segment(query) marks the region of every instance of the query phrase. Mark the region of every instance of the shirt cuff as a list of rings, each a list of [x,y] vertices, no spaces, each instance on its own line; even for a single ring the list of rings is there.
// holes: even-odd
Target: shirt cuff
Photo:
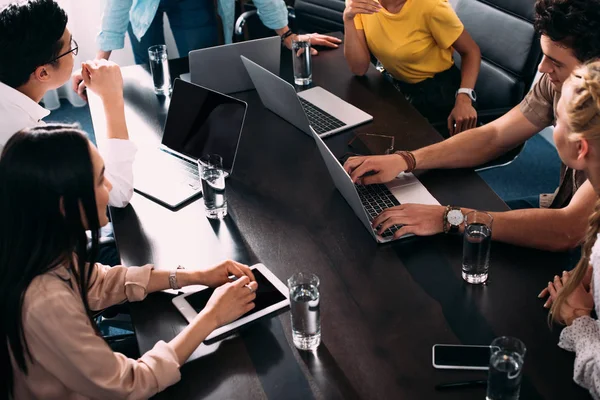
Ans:
[[[144,354],[139,360],[147,365],[153,373],[156,380],[159,392],[176,383],[181,379],[180,368],[178,358],[173,348],[168,344],[163,341],[159,341],[152,349]]]
[[[520,104],[519,108],[528,121],[535,125],[537,127],[543,127],[540,130],[547,126],[546,122],[544,117],[540,115],[530,103],[527,96],[525,97]]]
[[[125,39],[125,35],[116,33],[108,32],[100,32],[96,38],[96,42],[100,50],[105,51],[111,51],[120,49],[124,49]]]
[[[140,267],[128,267],[125,278],[125,291],[128,301],[142,301],[147,295],[147,289],[153,268],[153,265],[147,265]]]
[[[563,329],[560,335],[559,346],[565,350],[569,351],[576,352],[581,343],[587,343],[590,337],[598,337],[598,325],[596,320],[588,316],[581,316],[583,317],[576,318],[571,325]]]

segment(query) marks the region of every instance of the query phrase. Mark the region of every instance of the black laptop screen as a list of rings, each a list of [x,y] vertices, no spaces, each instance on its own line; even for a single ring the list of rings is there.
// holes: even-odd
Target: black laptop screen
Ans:
[[[206,154],[219,154],[223,159],[223,168],[231,172],[246,112],[246,103],[188,82],[176,79],[165,126],[162,144],[170,149],[185,155],[195,160]]]

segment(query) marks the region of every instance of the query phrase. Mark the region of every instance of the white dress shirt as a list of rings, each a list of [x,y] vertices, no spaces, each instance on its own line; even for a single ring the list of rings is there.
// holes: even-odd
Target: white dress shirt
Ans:
[[[129,202],[133,194],[133,164],[137,148],[134,143],[128,140],[116,139],[108,139],[100,152],[105,161],[105,175],[113,185],[109,198],[109,205],[117,207],[125,207]],[[0,153],[10,137],[22,129],[44,124],[41,119],[48,116],[50,112],[22,93],[0,82]]]

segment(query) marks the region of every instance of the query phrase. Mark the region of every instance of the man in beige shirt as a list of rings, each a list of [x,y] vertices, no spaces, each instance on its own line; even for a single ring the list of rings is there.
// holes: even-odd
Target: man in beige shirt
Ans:
[[[573,0],[537,0],[536,5],[535,27],[541,38],[541,45],[544,56],[539,68],[542,76],[521,104],[502,117],[484,126],[464,132],[445,141],[415,151],[392,155],[349,158],[344,167],[355,183],[370,184],[390,181],[407,168],[412,155],[418,169],[463,168],[475,167],[491,160],[516,147],[535,135],[541,130],[555,122],[555,112],[562,85],[576,67],[584,62],[600,57],[600,30],[580,28],[593,25],[589,22],[600,20],[600,0],[579,1]],[[593,209],[597,197],[592,187],[583,175],[562,165],[560,186],[554,194],[540,197],[540,208],[535,208],[491,213],[494,217],[492,238],[499,241],[553,251],[561,251],[578,247],[585,234],[588,219]],[[410,204],[404,204],[384,211],[372,223],[382,232],[393,225],[403,225],[394,236],[399,237],[410,233],[423,236],[452,231],[463,231],[463,218],[457,218],[472,210],[462,207],[451,207]],[[447,219],[448,212],[453,210],[456,217],[452,222]]]

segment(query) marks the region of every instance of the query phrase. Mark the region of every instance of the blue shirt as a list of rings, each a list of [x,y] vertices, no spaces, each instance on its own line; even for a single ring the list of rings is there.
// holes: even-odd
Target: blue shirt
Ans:
[[[131,21],[134,34],[139,39],[144,36],[156,14],[160,0],[107,0],[102,20],[102,28],[97,37],[97,44],[102,51],[110,51],[124,48],[124,40],[128,25]],[[259,17],[265,26],[271,29],[281,29],[288,25],[288,13],[286,5],[283,0],[254,0],[253,4],[257,7]],[[217,0],[217,11],[222,20],[225,42],[231,44],[235,14],[235,0]]]

